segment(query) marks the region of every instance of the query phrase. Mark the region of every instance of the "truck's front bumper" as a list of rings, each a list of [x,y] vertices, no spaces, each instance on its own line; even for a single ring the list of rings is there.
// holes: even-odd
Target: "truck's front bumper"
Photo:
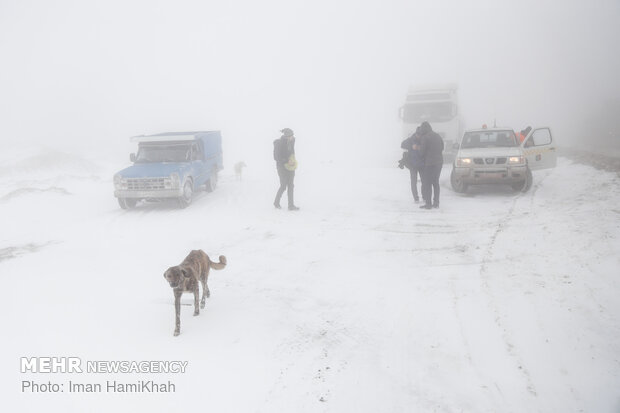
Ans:
[[[462,182],[470,185],[477,184],[508,184],[525,181],[526,177],[526,165],[518,165],[516,166],[496,167],[490,168],[462,167],[455,167],[454,172],[458,179],[463,181]]]
[[[169,190],[157,190],[141,191],[119,190],[114,190],[114,196],[118,198],[143,199],[157,199],[174,198],[178,198],[182,196],[182,189],[171,189]]]

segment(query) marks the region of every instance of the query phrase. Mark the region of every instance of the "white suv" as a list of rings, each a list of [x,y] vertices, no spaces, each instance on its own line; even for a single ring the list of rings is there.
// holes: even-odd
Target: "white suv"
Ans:
[[[505,128],[477,129],[466,131],[459,146],[451,175],[451,185],[456,192],[465,192],[469,185],[482,184],[510,184],[514,190],[528,191],[532,184],[532,170],[551,168],[556,166],[556,147],[549,127],[535,128],[527,135],[523,142],[519,142],[513,130]]]

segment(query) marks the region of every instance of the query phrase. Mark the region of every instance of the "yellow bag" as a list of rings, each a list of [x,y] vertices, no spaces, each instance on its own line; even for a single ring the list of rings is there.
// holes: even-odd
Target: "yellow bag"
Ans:
[[[295,171],[298,165],[298,163],[296,159],[294,154],[291,154],[288,161],[284,166],[287,170],[291,171]]]

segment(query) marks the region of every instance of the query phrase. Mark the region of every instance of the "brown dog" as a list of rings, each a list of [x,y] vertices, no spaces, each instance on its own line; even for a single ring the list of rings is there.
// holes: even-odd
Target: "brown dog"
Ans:
[[[175,305],[176,321],[175,325],[174,336],[180,335],[180,301],[181,297],[184,292],[193,292],[194,296],[194,316],[199,315],[199,281],[202,285],[203,293],[200,303],[200,308],[204,308],[205,304],[205,296],[210,298],[210,292],[207,283],[210,268],[217,270],[224,269],[227,263],[225,256],[219,256],[219,263],[212,262],[206,253],[201,250],[192,250],[180,265],[171,267],[164,273],[164,277],[173,289],[175,300]]]

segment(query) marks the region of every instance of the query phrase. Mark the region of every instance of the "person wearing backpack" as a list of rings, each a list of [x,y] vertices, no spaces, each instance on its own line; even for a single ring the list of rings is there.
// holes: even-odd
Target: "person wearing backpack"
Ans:
[[[293,211],[299,210],[299,207],[294,205],[294,184],[295,170],[297,167],[297,162],[295,158],[295,141],[294,132],[288,128],[281,129],[282,136],[274,141],[274,158],[280,182],[280,186],[276,194],[274,202],[275,208],[280,209],[280,200],[285,190],[287,191],[288,203],[288,210]]]

